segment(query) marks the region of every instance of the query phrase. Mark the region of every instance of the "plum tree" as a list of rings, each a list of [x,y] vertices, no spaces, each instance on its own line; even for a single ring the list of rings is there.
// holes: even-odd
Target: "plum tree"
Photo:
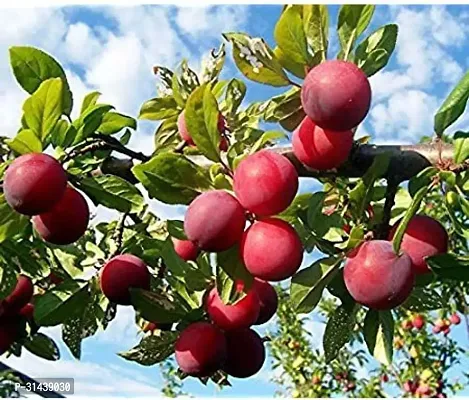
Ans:
[[[178,131],[181,138],[185,141],[187,145],[191,146],[195,146],[195,143],[192,138],[187,128],[185,116],[185,112],[184,111],[179,114],[177,122]],[[226,130],[226,121],[222,114],[219,112],[218,121],[218,130],[222,135]],[[224,136],[221,136],[220,143],[219,147],[221,151],[226,151],[229,144],[227,140]]]
[[[111,301],[121,305],[131,305],[131,299],[130,288],[137,288],[149,290],[151,277],[147,265],[139,258],[131,254],[124,254],[113,257],[106,263],[100,272],[100,284],[103,294]]]
[[[261,216],[268,216],[275,215],[283,211],[291,204],[298,190],[298,174],[290,161],[285,157],[268,150],[262,150],[247,157],[241,161],[235,170],[234,175],[234,189],[236,196],[243,207],[254,214]]]
[[[305,112],[320,128],[336,131],[347,131],[356,127],[367,115],[371,102],[371,88],[367,76],[352,62],[337,60],[328,60],[311,69],[303,83],[301,91],[301,101]]]
[[[257,295],[259,299],[260,307],[259,315],[254,325],[260,325],[265,323],[271,319],[277,310],[278,304],[278,296],[276,291],[272,285],[265,281],[255,278],[253,282],[253,288]]]
[[[240,246],[241,257],[248,271],[254,276],[260,279],[268,281],[280,281],[291,277],[300,267],[303,257],[303,247],[300,239],[293,227],[286,222],[277,218],[266,218],[255,222],[247,229],[242,238]]]
[[[32,218],[33,226],[40,236],[47,242],[59,245],[64,245],[76,242],[85,232],[88,227],[89,219],[89,208],[87,203],[82,194],[70,186],[68,186],[59,202],[54,205],[50,211],[37,215]]]
[[[223,368],[226,373],[234,377],[241,378],[246,378],[255,375],[262,367],[264,363],[266,354],[263,342],[261,338],[256,332],[251,329],[240,329],[242,330],[237,330],[225,332],[227,347],[227,358]]]
[[[292,135],[292,146],[295,156],[304,164],[316,170],[327,170],[337,168],[346,161],[353,146],[353,132],[350,130],[339,132],[320,128],[308,117],[306,117]]]
[[[192,261],[196,260],[200,250],[192,241],[188,240],[183,240],[175,238],[171,238],[173,242],[175,253],[185,261]]]
[[[415,280],[410,257],[405,253],[397,256],[390,241],[378,240],[371,240],[363,243],[348,256],[344,268],[344,281],[349,292],[356,302],[373,309],[382,310],[391,309],[403,303],[409,296],[413,288]]]
[[[16,212],[26,215],[35,215],[49,211],[62,197],[65,191],[67,184],[67,177],[65,171],[59,162],[49,155],[40,153],[29,153],[21,156],[15,159],[7,169],[4,176],[3,189],[6,201]]]
[[[214,190],[199,195],[190,205],[186,213],[184,221],[184,230],[189,240],[190,240],[203,250],[217,252],[227,250],[240,240],[243,233],[246,222],[245,212],[238,200],[227,192],[220,190]]]
[[[204,322],[197,322],[190,325],[181,332],[175,344],[175,357],[178,365],[181,370],[188,375],[202,377],[209,375],[222,367],[225,361],[227,352],[227,345],[225,336],[219,328],[212,324]]]
[[[402,242],[401,247],[411,258],[414,271],[417,274],[423,274],[431,272],[425,260],[425,258],[439,254],[446,253],[448,248],[448,235],[444,227],[437,220],[425,215],[414,215],[408,224]],[[390,231],[389,240],[393,239],[396,230],[399,222],[397,222]]]
[[[247,292],[241,299],[232,304],[225,304],[220,297],[216,287],[214,287],[208,294],[205,300],[205,308],[212,321],[218,326],[224,330],[229,330],[240,329],[249,327],[255,323],[259,317],[260,307],[259,299],[256,291],[251,288]],[[243,285],[237,285],[238,292],[242,290]]]
[[[25,306],[31,299],[33,295],[34,291],[34,287],[31,278],[24,275],[19,275],[17,281],[16,285],[12,292],[3,300],[2,304],[5,314],[12,315],[10,314],[15,314]]]

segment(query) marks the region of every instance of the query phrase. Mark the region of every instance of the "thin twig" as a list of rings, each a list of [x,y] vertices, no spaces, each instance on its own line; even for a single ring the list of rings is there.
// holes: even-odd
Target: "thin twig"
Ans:
[[[111,149],[128,156],[132,158],[144,162],[150,161],[151,157],[140,152],[136,152],[130,149],[125,146],[114,137],[102,134],[96,133],[94,137],[98,138],[109,145]]]
[[[184,149],[187,145],[188,144],[184,141],[182,141],[175,147],[174,152],[177,153],[182,154]]]
[[[84,147],[73,150],[65,156],[63,160],[62,159],[62,163],[65,163],[81,155],[83,155],[90,152],[94,152],[100,150],[104,150],[110,147],[107,143],[101,141],[97,141],[97,142],[92,143]]]

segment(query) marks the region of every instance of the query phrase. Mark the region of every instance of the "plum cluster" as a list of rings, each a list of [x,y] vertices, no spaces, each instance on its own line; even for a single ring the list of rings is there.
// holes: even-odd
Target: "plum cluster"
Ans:
[[[278,299],[276,291],[268,282],[255,278],[245,296],[235,303],[230,305],[223,302],[216,288],[211,289],[205,297],[204,306],[212,322],[195,322],[182,331],[175,345],[176,360],[180,369],[189,375],[199,377],[208,376],[218,370],[222,370],[232,377],[245,378],[255,375],[262,367],[265,360],[265,350],[262,338],[250,327],[254,325],[260,325],[270,320],[276,312],[278,304]],[[244,283],[240,281],[236,283],[238,292],[244,290]]]
[[[354,63],[340,60],[330,60],[322,63],[312,69],[305,78],[301,91],[302,106],[306,116],[293,134],[292,141],[293,151],[296,157],[305,165],[316,170],[327,170],[337,168],[347,160],[353,145],[354,130],[366,116],[369,110],[371,102],[371,88],[367,76]]]
[[[292,202],[298,189],[298,175],[293,165],[286,157],[269,150],[262,150],[243,159],[234,172],[234,195],[222,190],[213,190],[200,195],[189,205],[184,222],[184,228],[188,241],[176,241],[175,251],[185,260],[194,260],[198,253],[198,249],[210,252],[222,252],[239,243],[241,258],[248,271],[255,277],[268,281],[280,281],[291,277],[299,268],[303,258],[303,247],[300,239],[294,228],[290,224],[274,216],[285,210]],[[253,216],[253,223],[245,230],[248,216]]]
[[[86,231],[89,221],[89,207],[84,197],[67,183],[67,175],[61,164],[51,156],[41,153],[29,153],[16,158],[7,169],[4,176],[3,189],[6,201],[15,211],[23,215],[32,216],[32,223],[38,234],[47,242],[58,245],[66,245],[77,241]]]
[[[34,306],[31,301],[34,291],[34,287],[30,278],[23,275],[19,275],[15,287],[8,297],[2,300],[0,304],[0,355],[5,353],[16,340],[21,336],[24,326],[25,320],[33,320]]]

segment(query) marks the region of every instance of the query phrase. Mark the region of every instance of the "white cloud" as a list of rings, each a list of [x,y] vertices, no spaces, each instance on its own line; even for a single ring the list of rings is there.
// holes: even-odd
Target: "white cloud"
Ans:
[[[246,19],[247,9],[245,6],[237,5],[236,6],[216,7],[181,7],[177,9],[176,21],[180,29],[187,35],[193,38],[198,38],[202,36],[207,40],[207,34],[209,37],[220,37],[220,33],[230,31],[244,23]]]
[[[432,135],[433,115],[442,100],[432,94],[437,83],[450,87],[460,79],[463,73],[463,67],[450,55],[451,47],[458,47],[464,40],[468,33],[467,25],[463,17],[451,14],[448,7],[438,6],[426,7],[420,10],[402,6],[392,6],[390,8],[391,19],[399,25],[399,32],[395,55],[396,67],[392,69],[387,68],[371,78],[373,94],[373,107],[367,120],[372,127],[374,141],[380,143],[398,142],[405,143],[415,143],[422,135]]]

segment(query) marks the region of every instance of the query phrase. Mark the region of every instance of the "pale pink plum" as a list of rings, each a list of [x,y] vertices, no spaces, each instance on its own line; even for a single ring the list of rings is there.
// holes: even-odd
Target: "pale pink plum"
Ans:
[[[307,116],[293,134],[292,140],[293,152],[300,162],[311,168],[318,170],[328,170],[340,167],[347,160],[353,145],[353,133],[351,130],[340,132],[329,130],[324,130],[317,125]]]
[[[73,188],[68,186],[60,201],[54,205],[52,209],[47,212],[43,213],[32,218],[33,225],[38,234],[46,241],[58,245],[65,245],[73,243],[80,239],[87,230],[90,216],[88,204],[82,194]]]
[[[131,299],[130,288],[135,288],[149,290],[150,286],[151,276],[147,266],[140,258],[130,254],[122,254],[114,257],[105,264],[100,273],[100,284],[102,292],[110,301],[122,305],[131,305]]]
[[[227,358],[223,369],[228,375],[239,378],[246,378],[255,375],[262,367],[265,361],[266,355],[264,345],[262,339],[256,332],[251,329],[230,331],[225,333],[227,344]]]
[[[356,127],[366,116],[369,110],[371,102],[371,87],[368,79],[361,69],[351,62],[336,60],[330,60],[322,63],[311,69],[304,81],[301,92],[301,98],[304,111],[320,128],[338,131],[347,131]]]
[[[213,252],[220,252],[228,249],[240,241],[246,222],[245,212],[241,205],[236,198],[227,192],[220,190],[214,190],[199,195],[190,205],[186,213],[184,224],[184,230],[189,240],[196,244],[202,250]]]
[[[7,203],[17,212],[26,215],[36,215],[50,210],[62,197],[67,187],[67,176],[65,171],[59,162],[49,155],[40,153],[29,153],[16,158],[6,170],[4,178],[3,189]]]
[[[182,331],[175,344],[175,355],[176,361],[180,369],[185,373],[192,376],[202,377],[211,375],[222,367],[225,361],[227,352],[226,338],[220,329],[212,324],[204,322],[197,322],[190,325]]]
[[[413,289],[415,280],[410,257],[405,253],[396,256],[391,242],[383,240],[372,240],[363,243],[348,255],[344,269],[344,281],[349,292],[356,302],[373,309],[382,310],[388,310],[397,307],[407,299]]]
[[[229,330],[247,328],[254,324],[258,318],[260,310],[260,303],[256,291],[251,288],[244,296],[234,304],[228,305],[223,302],[219,295],[216,286],[208,294],[205,300],[205,306],[206,310],[214,324],[215,324],[224,330]]]
[[[255,222],[244,234],[240,244],[241,257],[248,271],[254,276],[260,279],[268,281],[280,281],[291,277],[300,267],[303,257],[303,247],[300,239],[297,233],[293,227],[285,221],[275,218],[267,218]]]
[[[236,196],[243,207],[254,214],[261,216],[269,216],[278,214],[285,210],[292,202],[297,192],[299,183],[297,171],[291,162],[284,156],[276,153],[270,150],[262,150],[254,154],[248,156],[240,162],[235,170],[234,177],[234,189]]]
[[[415,215],[408,224],[401,245],[401,249],[407,253],[411,258],[414,271],[417,274],[423,274],[431,272],[424,258],[439,254],[446,253],[448,249],[448,235],[444,227],[437,220],[425,215]],[[399,223],[398,221],[390,231],[389,240],[392,240]]]
[[[195,261],[197,258],[200,250],[194,243],[189,240],[182,240],[175,238],[171,238],[174,245],[174,249],[176,253],[179,257],[185,261]]]
[[[259,316],[254,325],[261,325],[265,323],[271,319],[277,311],[278,303],[278,296],[276,291],[272,285],[265,281],[255,278],[253,283],[253,287],[259,299],[260,305],[260,309]]]

